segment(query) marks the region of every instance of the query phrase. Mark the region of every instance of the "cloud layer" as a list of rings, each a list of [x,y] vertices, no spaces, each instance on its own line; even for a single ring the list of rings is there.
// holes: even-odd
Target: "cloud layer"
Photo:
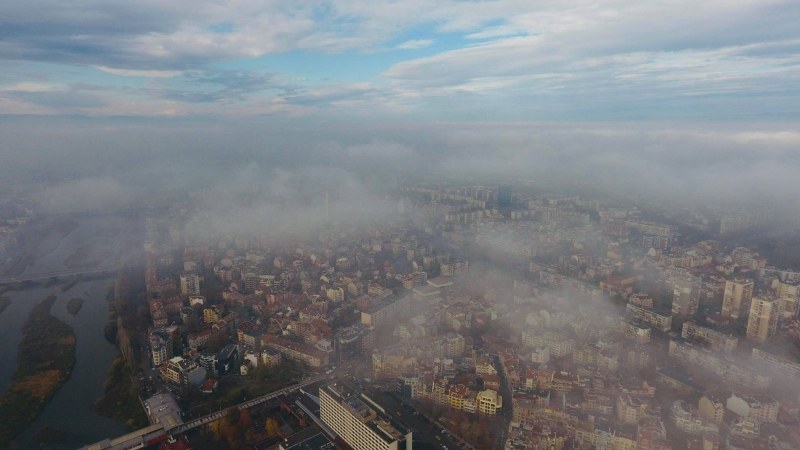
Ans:
[[[484,0],[334,1],[301,0],[290,2],[243,0],[231,4],[206,1],[124,2],[38,0],[34,2],[6,2],[0,6],[0,62],[6,74],[0,78],[0,114],[66,114],[144,116],[195,115],[296,115],[322,114],[401,117],[424,115],[445,119],[596,119],[797,118],[800,101],[800,3],[782,0],[635,2]],[[316,64],[320,56],[333,54],[353,70],[332,79]],[[37,81],[50,83],[50,90],[32,92],[19,86]],[[372,68],[363,74],[359,66]]]
[[[332,202],[347,200],[371,207],[400,179],[433,176],[481,182],[522,181],[548,188],[554,186],[591,187],[591,191],[647,199],[666,207],[692,206],[721,211],[758,206],[786,212],[800,211],[800,185],[795,181],[800,169],[800,127],[757,123],[716,124],[660,123],[633,124],[493,123],[425,123],[389,124],[379,127],[339,122],[265,124],[260,122],[175,120],[168,123],[156,120],[133,123],[124,120],[27,118],[0,123],[0,150],[4,163],[0,168],[1,188],[37,180],[58,185],[48,191],[49,204],[65,210],[104,209],[118,205],[122,207],[169,193],[195,192],[208,202],[207,209],[239,215],[251,207],[250,197],[261,195],[269,203],[255,206],[267,217],[292,208],[319,207],[327,190]],[[362,214],[341,203],[344,216]]]

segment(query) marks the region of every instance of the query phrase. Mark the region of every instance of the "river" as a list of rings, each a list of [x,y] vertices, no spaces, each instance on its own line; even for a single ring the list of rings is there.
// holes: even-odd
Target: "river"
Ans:
[[[123,423],[95,414],[93,410],[94,403],[103,393],[106,370],[118,353],[117,348],[104,339],[103,331],[108,315],[108,307],[105,299],[108,286],[113,283],[111,279],[81,281],[65,292],[61,292],[61,284],[48,287],[40,286],[5,293],[13,301],[0,316],[0,352],[3,356],[0,366],[0,390],[5,391],[15,370],[15,363],[23,325],[34,304],[51,294],[57,295],[57,300],[50,313],[72,326],[76,336],[76,363],[69,379],[57,392],[38,417],[15,441],[18,448],[72,449],[90,443],[124,434],[126,429]],[[65,237],[54,250],[36,261],[26,270],[25,274],[66,269],[64,262],[78,249],[100,236],[106,243],[114,241],[113,232],[123,230],[125,226],[107,218],[81,218],[76,228]],[[36,433],[44,427],[50,427],[66,433],[67,439],[63,443],[38,445],[35,441]],[[66,312],[66,303],[75,296],[85,300],[82,307],[75,317]],[[119,250],[115,247],[113,255],[106,258],[95,267],[101,268],[115,268]]]

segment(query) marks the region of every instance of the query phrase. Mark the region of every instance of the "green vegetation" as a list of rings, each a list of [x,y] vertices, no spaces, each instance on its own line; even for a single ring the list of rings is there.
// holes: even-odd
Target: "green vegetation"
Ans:
[[[0,313],[2,313],[11,303],[11,299],[6,296],[0,296]]]
[[[35,438],[37,443],[44,445],[57,445],[66,443],[69,438],[69,434],[63,430],[50,426],[46,426],[36,432]]]
[[[67,302],[66,308],[69,313],[74,316],[80,311],[84,302],[83,298],[72,298]]]
[[[107,341],[117,344],[122,356],[114,360],[108,370],[103,395],[95,404],[95,411],[99,414],[124,422],[129,429],[136,429],[147,425],[148,421],[138,397],[138,385],[133,376],[137,359],[130,341],[128,329],[133,330],[136,326],[136,303],[144,297],[144,282],[134,275],[137,269],[126,268],[122,271],[113,286],[109,287],[106,297],[109,307],[108,321],[104,328],[104,335]]]
[[[97,413],[124,422],[129,429],[134,430],[147,425],[148,421],[137,395],[137,385],[134,380],[130,369],[122,358],[118,357],[113,362],[109,368],[104,388],[104,395],[96,402],[95,409]]]
[[[76,340],[73,330],[67,325],[51,315],[49,311],[56,300],[55,296],[51,295],[35,306],[23,327],[23,338],[20,344],[16,370],[11,384],[0,400],[0,446],[5,446],[15,436],[25,429],[37,416],[47,402],[69,377],[75,361],[75,348]]]
[[[208,414],[215,411],[236,405],[242,402],[273,392],[296,382],[302,377],[302,370],[297,364],[291,361],[285,361],[274,367],[260,367],[252,369],[245,378],[224,376],[220,379],[217,391],[212,394],[201,394],[195,390],[190,391],[191,414],[195,416]]]
[[[116,319],[108,321],[104,327],[104,336],[107,341],[112,344],[115,344],[117,336],[118,331],[118,327]]]

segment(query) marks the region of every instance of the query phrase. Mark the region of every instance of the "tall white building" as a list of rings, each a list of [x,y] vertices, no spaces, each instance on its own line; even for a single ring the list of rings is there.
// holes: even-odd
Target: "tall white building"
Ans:
[[[698,310],[702,284],[701,278],[689,276],[681,276],[672,279],[673,290],[672,315],[685,317],[694,315]]]
[[[777,330],[778,321],[780,314],[780,299],[764,297],[756,297],[752,299],[747,327],[747,338],[762,342],[775,334]]]
[[[351,447],[355,450],[412,450],[412,432],[394,420],[378,405],[367,396],[341,384],[332,383],[319,388],[321,420]]]
[[[727,280],[725,286],[721,315],[728,318],[737,319],[745,314],[750,307],[750,303],[752,298],[754,282],[750,279],[738,279],[734,280]]]
[[[776,279],[773,283],[773,288],[775,291],[776,295],[780,300],[782,304],[781,307],[784,319],[790,319],[796,317],[798,313],[798,305],[800,298],[800,284],[785,282]]]

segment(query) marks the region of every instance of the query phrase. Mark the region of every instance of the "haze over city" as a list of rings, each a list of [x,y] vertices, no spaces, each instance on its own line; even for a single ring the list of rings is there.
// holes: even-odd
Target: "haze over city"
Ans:
[[[687,2],[460,0],[354,1],[39,1],[0,3],[0,350],[0,448],[459,449],[788,449],[800,446],[800,136],[800,4],[785,0]]]

